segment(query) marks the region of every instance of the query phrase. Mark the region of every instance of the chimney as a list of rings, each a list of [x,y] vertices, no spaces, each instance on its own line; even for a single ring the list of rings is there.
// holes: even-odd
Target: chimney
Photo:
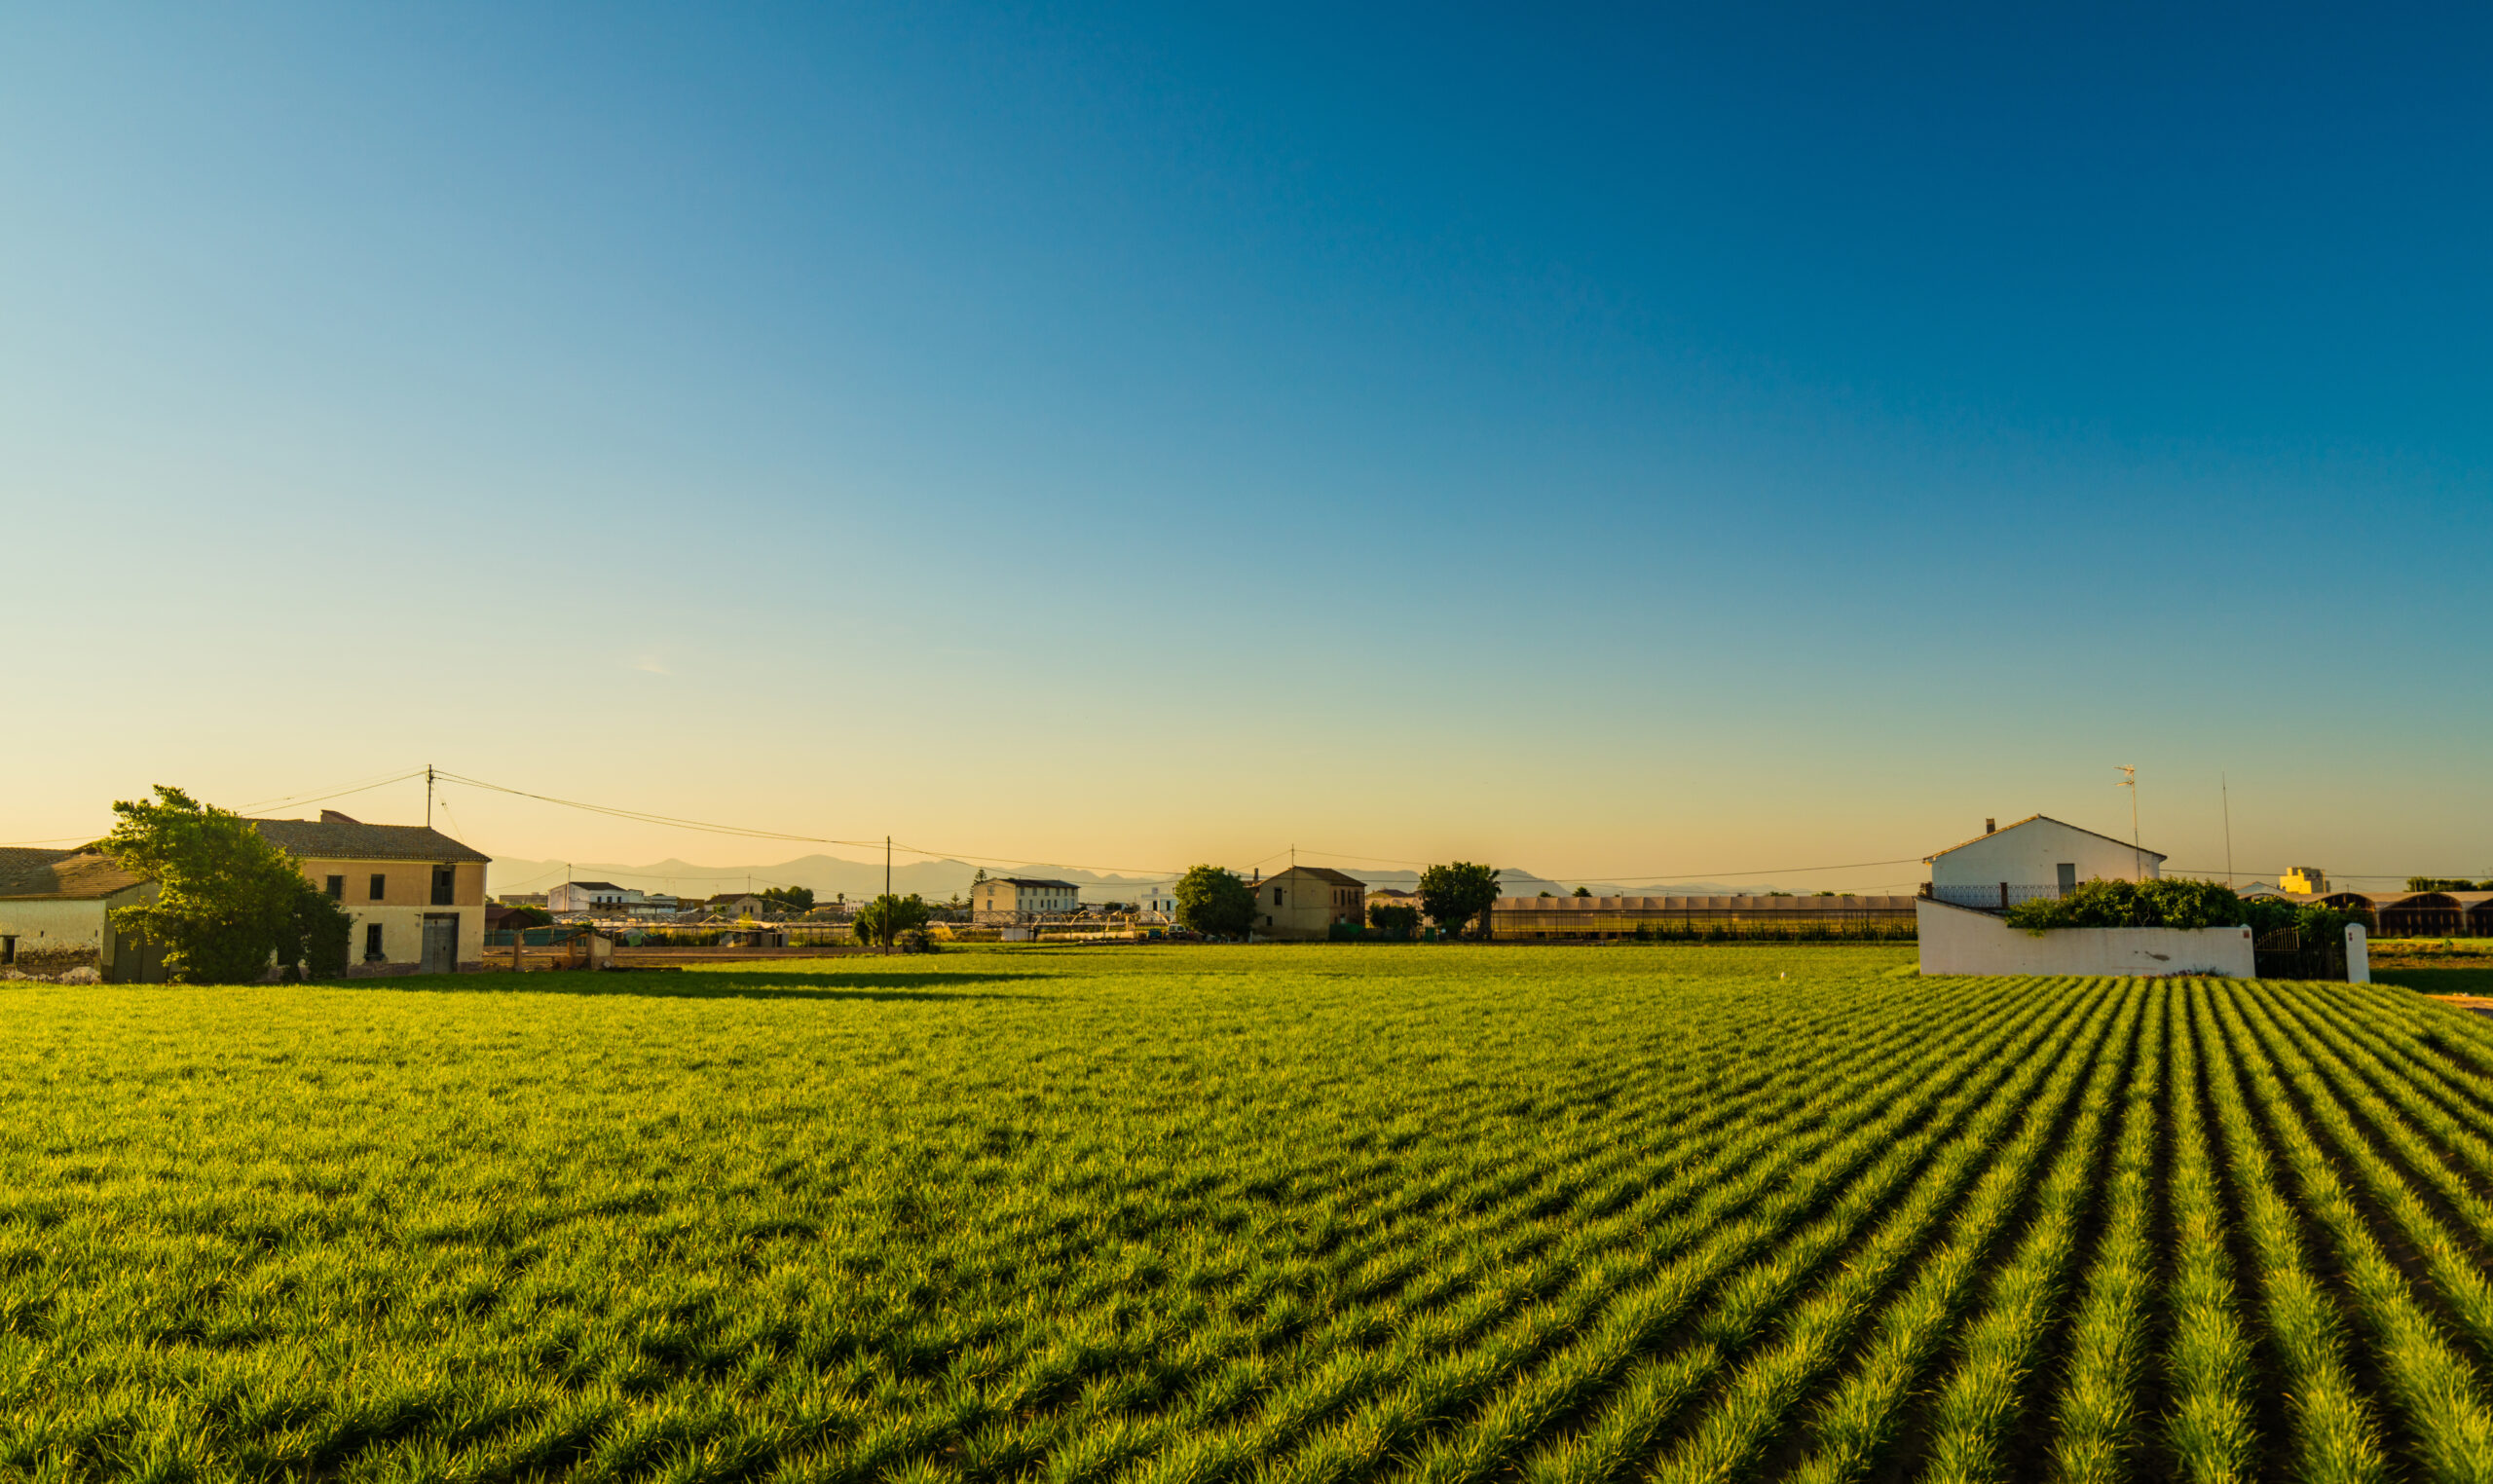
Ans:
[[[1987,818],[1985,824],[1985,832],[1986,835],[1995,833],[1996,829],[1995,818]]]

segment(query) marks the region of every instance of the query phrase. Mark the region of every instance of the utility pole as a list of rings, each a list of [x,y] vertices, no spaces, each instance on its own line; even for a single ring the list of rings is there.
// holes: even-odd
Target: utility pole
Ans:
[[[428,763],[426,770],[427,790],[426,826],[429,830],[432,810],[434,786],[434,767]]]
[[[2235,885],[2235,875],[2230,841],[2229,815],[2229,785],[2225,775],[2220,772],[2220,798],[2222,801],[2227,868],[2227,884],[2229,889]]]
[[[884,918],[884,953],[887,957],[892,947],[891,938],[892,891],[891,837],[887,834],[886,842],[886,876],[883,909]]]
[[[2135,777],[2136,769],[2135,765],[2115,765],[2126,777],[2115,786],[2130,789],[2133,808],[2134,859],[2134,880],[2143,881],[2142,852],[2139,827],[2138,800]]]

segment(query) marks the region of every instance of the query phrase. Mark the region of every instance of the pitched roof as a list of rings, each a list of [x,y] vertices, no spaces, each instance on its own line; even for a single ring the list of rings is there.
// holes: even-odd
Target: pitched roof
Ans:
[[[0,884],[19,875],[68,858],[81,852],[74,849],[54,849],[31,847],[0,847]]]
[[[255,819],[250,821],[264,837],[302,858],[358,861],[489,862],[491,858],[426,826],[375,825],[333,818],[316,821]]]
[[[994,877],[989,880],[1022,887],[1038,888],[1042,887],[1077,891],[1081,889],[1074,883],[1049,878]]]
[[[94,852],[77,852],[0,879],[0,900],[97,900],[144,883],[149,878],[124,869],[109,857]]]
[[[627,889],[614,883],[599,881],[589,881],[576,880],[566,884],[574,890],[584,890],[592,892],[620,892]]]
[[[1309,876],[1340,885],[1365,890],[1366,883],[1337,870],[1314,866],[1295,866],[1266,880],[1278,879],[1283,876],[1292,874]]]
[[[2036,814],[1968,839],[1922,859],[1926,865],[1939,857],[1996,836],[2026,825],[2037,822],[2051,823],[2115,844],[2123,843],[2113,837],[2042,815]],[[2142,854],[2162,861],[2169,858],[2166,854],[2134,846]]]

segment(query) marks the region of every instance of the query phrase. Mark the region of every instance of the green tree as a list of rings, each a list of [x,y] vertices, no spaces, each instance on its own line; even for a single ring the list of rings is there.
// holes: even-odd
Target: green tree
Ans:
[[[930,909],[919,895],[913,893],[906,897],[884,894],[860,907],[852,922],[852,931],[860,943],[887,947],[914,935],[922,935],[930,919]]]
[[[322,980],[343,978],[350,960],[353,915],[307,878],[300,879],[286,930],[277,950],[279,962],[298,966],[304,979]]]
[[[294,856],[269,841],[246,820],[232,812],[202,804],[179,789],[158,784],[153,800],[115,802],[116,823],[102,849],[126,870],[154,879],[159,891],[153,902],[114,909],[115,927],[161,946],[168,977],[191,983],[249,983],[264,975],[275,957],[298,965],[316,938],[325,958],[331,903],[308,883]],[[305,894],[317,895],[324,908],[313,908]]]
[[[1422,915],[1419,909],[1406,904],[1380,903],[1369,907],[1367,915],[1370,926],[1392,939],[1407,941],[1416,935]]]
[[[1475,916],[1481,919],[1480,937],[1488,937],[1487,913],[1499,895],[1499,872],[1489,866],[1459,861],[1445,865],[1432,865],[1422,872],[1418,886],[1424,911],[1451,936],[1460,936],[1466,925]]]
[[[1589,898],[1593,895],[1587,886],[1579,885],[1572,894],[1574,898]]]
[[[815,894],[810,888],[799,886],[769,888],[759,894],[762,900],[774,903],[791,911],[800,913],[810,910],[815,906]]]
[[[1190,869],[1172,889],[1178,922],[1185,928],[1211,937],[1246,937],[1255,914],[1254,891],[1233,872],[1214,866],[1199,865]]]

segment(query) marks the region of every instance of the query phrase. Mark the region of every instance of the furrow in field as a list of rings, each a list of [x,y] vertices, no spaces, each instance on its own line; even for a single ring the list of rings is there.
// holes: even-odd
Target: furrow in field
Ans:
[[[2174,1476],[2200,1484],[2235,1484],[2253,1475],[2257,1438],[2250,1404],[2251,1354],[2239,1311],[2225,1205],[2206,1129],[2204,1071],[2191,1010],[2213,993],[2232,992],[2226,986],[2196,981],[2186,985],[2171,1042],[2173,1167],[2170,1190],[2173,1279],[2165,1300],[2172,1327],[2165,1356],[2169,1401],[2159,1433]]]
[[[1199,1427],[1217,1420],[1218,1411],[1253,1395],[1265,1399],[1256,1431],[1285,1437],[1380,1384],[1380,1373],[1374,1359],[1340,1355],[1341,1325],[1357,1322],[1354,1315],[1303,1335],[1287,1354],[1270,1360],[1253,1359],[1253,1348],[1274,1338],[1270,1331],[1231,1333],[1228,1349],[1246,1348],[1251,1385],[1240,1385],[1230,1366],[1193,1387],[1200,1394],[1167,1414],[1172,1426]],[[1081,1367],[1060,1355],[1044,1369],[1057,1374],[1023,1374],[1008,1387],[1006,1397],[1041,1394],[1073,1379]],[[1421,1348],[1462,1343],[1470,1323],[1448,1336],[1441,1327],[1396,1316]],[[1641,1201],[1618,1222],[1620,1238],[1630,1236],[1651,1215]],[[1804,1108],[1805,1116],[1817,1117],[1838,1101],[1822,1084]],[[1482,1317],[1512,1305],[1514,1294],[1491,1293]],[[1057,1433],[1061,1424],[1042,1416],[1030,1422],[1034,1432]],[[1163,1376],[1163,1391],[1181,1391],[1190,1389],[1184,1376]],[[1598,1272],[1587,1271],[1585,1288],[1597,1297],[1604,1287]],[[1774,1132],[1770,1127],[1760,1135],[1739,1140],[1752,1147],[1766,1143]],[[1496,1223],[1503,1212],[1483,1212],[1474,1225],[1485,1228]],[[1721,1171],[1695,1170],[1700,1179]],[[1565,1266],[1572,1270],[1580,1260],[1573,1255]],[[1796,1092],[1807,1084],[1794,1082]]]
[[[2402,1440],[2428,1478],[2472,1479],[2489,1459],[2483,1450],[2487,1422],[2471,1375],[2418,1304],[2393,1261],[2381,1249],[2329,1160],[2317,1144],[2272,1065],[2280,1049],[2256,1033],[2234,999],[2219,1005],[2216,1018],[2233,1050],[2250,1101],[2263,1118],[2282,1161],[2297,1185],[2302,1205],[2341,1268],[2353,1319],[2371,1338],[2385,1388],[2406,1425]]]
[[[2110,1484],[2129,1475],[2137,1455],[2138,1391],[2145,1350],[2144,1325],[2154,1279],[2150,1237],[2152,1190],[2167,1041],[2175,987],[2161,983],[2153,989],[2153,1020],[2125,1091],[2126,1102],[2103,1195],[2104,1217],[2076,1315],[2058,1400],[2052,1474],[2064,1484]]]
[[[1872,1215],[1921,1172],[1934,1151],[1970,1160],[1981,1134],[1954,1146],[1947,1142],[1960,1129],[2009,1112],[1998,1089],[2029,1087],[2083,1027],[2062,1016],[2047,1038],[2040,1022],[1987,1073],[1952,1094],[1923,1125],[1894,1141],[1887,1153],[1839,1188],[1832,1179],[1794,1189],[1724,1232],[1664,1275],[1667,1281],[1630,1323],[1565,1350],[1490,1400],[1467,1427],[1421,1449],[1408,1475],[1432,1484],[1471,1484],[1503,1466],[1550,1424],[1592,1402],[1607,1384],[1664,1334],[1684,1323],[1696,1354],[1717,1358],[1739,1353],[1784,1307],[1810,1272],[1853,1242]],[[1853,1139],[1893,1137],[1874,1125]],[[1834,1204],[1812,1221],[1822,1189]],[[1951,1169],[1932,1183],[1944,1191],[1955,1171]],[[1694,1306],[1711,1291],[1712,1302],[1700,1311]]]
[[[2376,1409],[2358,1385],[2348,1363],[2346,1334],[2335,1304],[2306,1258],[2301,1219],[2279,1187],[2272,1155],[2243,1093],[2244,1077],[2216,1010],[2242,988],[2230,983],[2192,1005],[2192,1027],[2223,1142],[2224,1168],[2235,1187],[2254,1262],[2262,1323],[2293,1427],[2288,1450],[2298,1477],[2320,1484],[2373,1484],[2388,1473]]]
[[[1911,1285],[1883,1311],[1865,1350],[1844,1379],[1813,1411],[1809,1447],[1794,1474],[1804,1484],[1847,1484],[1864,1476],[1893,1442],[1915,1387],[1972,1294],[1991,1248],[2028,1200],[2023,1179],[1971,1207],[1947,1243],[1925,1263]],[[2054,1220],[2081,1196],[2123,1057],[2100,1053],[2093,1057],[2074,1119],[2034,1198],[2035,1220]]]
[[[1720,1222],[1832,1136],[1825,1125],[1828,1115],[1907,1086],[1917,1067],[1943,1059],[1953,1042],[1924,1045],[1925,1057],[1905,1067],[1869,1068],[1852,1081],[1822,1088],[1782,1125],[1756,1126],[1729,1156],[1686,1172],[1672,1184],[1704,1194],[1697,1209],[1655,1226],[1649,1213],[1634,1213],[1615,1230],[1588,1234],[1588,1240],[1634,1246],[1631,1262],[1585,1268],[1582,1280],[1565,1292],[1549,1296],[1506,1330],[1473,1344],[1450,1344],[1415,1325],[1386,1369],[1395,1378],[1421,1371],[1421,1391],[1433,1395],[1477,1388],[1484,1351],[1494,1363],[1502,1354],[1527,1356],[1546,1345],[1549,1337],[1581,1323],[1663,1254]],[[1259,1418],[1240,1428],[1234,1453],[1243,1458],[1290,1440],[1351,1394],[1337,1390],[1314,1404],[1287,1392],[1269,1396]],[[2008,1034],[2015,1023],[2005,1013],[1998,1018],[1999,1034]],[[1968,1033],[1993,1028],[1994,1021],[1986,1019]],[[1391,1395],[1378,1405],[1398,1411]],[[1869,1080],[1875,1076],[1888,1086],[1882,1089]],[[1511,1368],[1510,1359],[1492,1370]]]
[[[2493,1288],[2478,1264],[2479,1242],[2461,1238],[2422,1198],[2401,1169],[2383,1154],[2384,1148],[2398,1156],[2410,1170],[2450,1173],[2440,1154],[2332,1048],[2333,1028],[2315,1024],[2270,991],[2253,1000],[2255,1020],[2262,1032],[2281,1036],[2286,1053],[2278,1062],[2313,1121],[2319,1125],[2397,1240],[2401,1241],[2430,1280],[2429,1296],[2437,1300],[2480,1354],[2493,1353]],[[2461,1185],[2455,1194],[2482,1209]]]
[[[1524,1318],[1529,1328],[1503,1334],[1484,1346],[1432,1359],[1407,1377],[1407,1384],[1350,1418],[1341,1428],[1375,1438],[1374,1455],[1401,1447],[1454,1409],[1486,1395],[1472,1424],[1421,1449],[1410,1469],[1422,1474],[1461,1473],[1469,1462],[1502,1457],[1526,1439],[1513,1435],[1523,1413],[1568,1403],[1610,1383],[1641,1348],[1680,1317],[1727,1264],[1805,1210],[1880,1145],[1935,1105],[1949,1117],[1979,1093],[1953,1080],[1971,1075],[1982,1088],[2006,1074],[2003,1066],[1969,1071],[1974,1062],[2009,1061],[2049,1028],[2038,1020],[2020,1026],[2014,1018],[1971,1042],[1943,1037],[1873,1087],[1834,1090],[1853,1094],[1830,1101],[1852,1121],[1826,1120],[1707,1198],[1686,1216],[1644,1238],[1657,1260],[1690,1242],[1710,1239],[1650,1279],[1587,1295],[1609,1309],[1587,1339],[1571,1348],[1559,1368],[1562,1384],[1537,1401],[1490,1395],[1499,1378],[1520,1372],[1567,1329],[1591,1321],[1593,1309]],[[1771,1184],[1777,1188],[1759,1212],[1732,1222],[1726,1219]],[[1255,1441],[1283,1442],[1283,1438],[1241,1438],[1240,1458],[1253,1456]],[[1300,1477],[1289,1465],[1277,1463],[1270,1469],[1276,1476]],[[1885,1109],[1876,1120],[1862,1122],[1871,1106]]]
[[[2109,1079],[2125,1051],[2104,1052],[2135,1040],[2139,1016],[2135,997],[2123,1004],[2101,999],[2078,1042],[2036,1059],[2034,1074],[2049,1070],[2048,1081],[2028,1104],[2031,1077],[2004,1087],[1942,1157],[1935,1160],[1872,1240],[1782,1323],[1777,1339],[1734,1376],[1682,1445],[1648,1475],[1655,1480],[1697,1484],[1753,1476],[1759,1460],[1805,1397],[1805,1390],[1841,1361],[1851,1335],[1888,1286],[1917,1258],[1967,1180],[1980,1171],[1971,1196],[1950,1223],[1949,1243],[1925,1257],[1917,1286],[1945,1282],[1949,1272],[1969,1272],[1998,1230],[2023,1204],[2032,1170],[2061,1130],[2063,1115],[2075,1093]],[[2091,1122],[2081,1108],[2076,1132],[2091,1142]],[[1996,1140],[2021,1119],[2024,1128],[2003,1145]]]
[[[2101,1148],[2102,1126],[2099,1121],[2081,1158],[2083,1174],[2069,1187],[2055,1189],[2050,1206],[2038,1207],[2007,1261],[1990,1278],[1982,1303],[1956,1344],[1954,1361],[1925,1410],[1918,1463],[1927,1476],[1941,1479],[1987,1479],[1998,1475],[2002,1443],[2016,1425],[2026,1402],[2026,1385],[2035,1353],[2056,1314],[2075,1256],[2081,1216],[2093,1196],[2090,1186]]]
[[[2383,1098],[2414,1127],[2394,1136],[2391,1143],[2408,1170],[2437,1194],[2452,1218],[2474,1234],[2478,1249],[2493,1248],[2493,1200],[2488,1200],[2479,1180],[2471,1180],[2465,1171],[2493,1172],[2493,1144],[2449,1111],[2448,1105],[2425,1084],[2432,1073],[2425,1063],[2370,1030],[2370,1020],[2357,1020],[2332,1001],[2308,996],[2293,1008],[2304,1022],[2325,1034],[2337,1055],[2359,1075],[2362,1099]]]

